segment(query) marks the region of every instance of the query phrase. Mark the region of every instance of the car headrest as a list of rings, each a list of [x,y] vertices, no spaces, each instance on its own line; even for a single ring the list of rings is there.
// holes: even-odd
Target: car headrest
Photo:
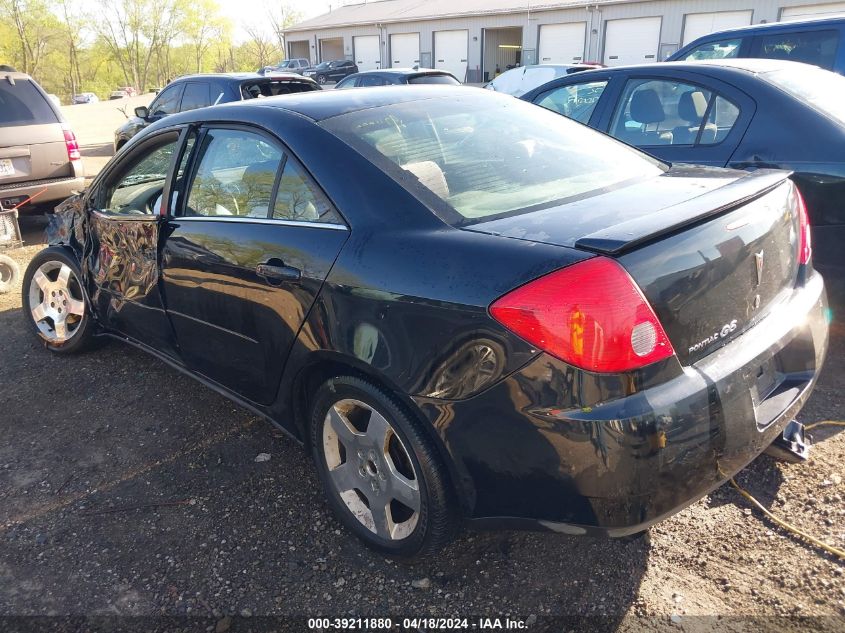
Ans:
[[[689,91],[682,94],[678,103],[678,113],[680,118],[688,122],[697,124],[700,123],[706,112],[707,108],[707,100],[704,94],[700,91]]]
[[[641,124],[658,123],[664,121],[666,117],[660,100],[655,90],[651,89],[645,89],[634,92],[630,107],[630,115],[633,120]]]

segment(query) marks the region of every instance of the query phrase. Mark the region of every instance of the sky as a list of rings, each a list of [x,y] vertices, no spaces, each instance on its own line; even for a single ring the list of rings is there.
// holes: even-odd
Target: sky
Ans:
[[[218,0],[222,13],[231,19],[236,24],[235,38],[242,39],[246,37],[242,25],[260,20],[264,14],[267,0]],[[304,19],[310,18],[328,12],[330,7],[335,8],[344,3],[338,0],[282,0],[283,3],[302,14]]]

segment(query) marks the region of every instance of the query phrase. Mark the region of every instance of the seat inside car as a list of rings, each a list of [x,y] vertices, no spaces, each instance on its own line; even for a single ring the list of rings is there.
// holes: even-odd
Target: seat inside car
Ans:
[[[673,143],[673,135],[672,131],[648,130],[649,125],[658,125],[666,120],[666,115],[659,96],[654,89],[640,89],[633,94],[630,105],[630,119],[642,126],[634,130],[627,128],[621,134],[622,140],[634,145],[664,145]]]
[[[678,102],[678,117],[688,124],[684,126],[676,126],[673,131],[673,144],[679,144],[690,145],[694,144],[703,120],[707,112],[708,102],[707,98],[701,90],[683,92]],[[702,131],[700,144],[710,144],[715,143],[718,130],[715,124],[707,123]]]

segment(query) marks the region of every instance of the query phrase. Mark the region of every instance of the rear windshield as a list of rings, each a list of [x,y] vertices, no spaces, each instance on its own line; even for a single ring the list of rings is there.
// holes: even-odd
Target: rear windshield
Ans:
[[[242,85],[242,94],[245,99],[274,96],[311,91],[318,89],[313,83],[295,80],[265,80],[247,83]]]
[[[460,85],[460,83],[454,78],[448,75],[436,75],[431,74],[427,75],[422,75],[408,78],[408,84],[430,84],[453,85]]]
[[[814,67],[803,66],[798,68],[790,68],[773,71],[765,74],[765,78],[776,86],[800,100],[809,104],[840,123],[845,124],[845,77]]]
[[[324,127],[346,142],[408,189],[445,221],[458,226],[559,205],[566,202],[595,195],[626,183],[659,175],[666,169],[665,165],[632,148],[578,123],[534,105],[508,97],[467,90],[468,94],[395,104],[363,110],[331,118],[323,122]]]
[[[42,94],[30,80],[22,79],[15,79],[14,84],[4,76],[0,74],[0,125],[29,125],[51,123],[56,123],[58,120],[54,112]]]

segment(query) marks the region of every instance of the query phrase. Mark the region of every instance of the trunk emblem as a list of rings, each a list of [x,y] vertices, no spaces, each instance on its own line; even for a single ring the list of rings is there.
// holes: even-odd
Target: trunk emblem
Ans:
[[[760,251],[759,253],[755,253],[756,275],[757,282],[755,286],[759,286],[762,282],[762,277],[764,262],[764,251]]]

